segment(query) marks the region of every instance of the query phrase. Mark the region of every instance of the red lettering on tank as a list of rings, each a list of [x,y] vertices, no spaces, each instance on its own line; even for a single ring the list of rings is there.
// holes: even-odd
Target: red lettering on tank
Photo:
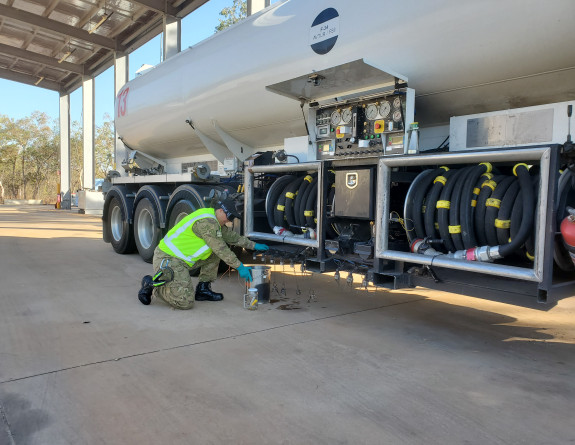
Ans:
[[[129,87],[120,92],[118,96],[117,117],[120,117],[125,116],[127,109],[127,98],[129,90]]]

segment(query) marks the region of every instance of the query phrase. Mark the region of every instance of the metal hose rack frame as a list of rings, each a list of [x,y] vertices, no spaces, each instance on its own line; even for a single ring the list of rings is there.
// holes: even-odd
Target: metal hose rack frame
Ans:
[[[552,227],[553,212],[551,211],[556,189],[556,174],[552,174],[552,169],[558,170],[557,148],[547,146],[534,148],[485,150],[480,152],[452,153],[413,157],[405,156],[380,158],[378,165],[377,196],[379,197],[376,210],[376,246],[375,255],[378,259],[398,261],[486,274],[540,283],[546,280],[551,280],[553,261],[551,246],[554,234]],[[428,256],[420,254],[389,250],[387,237],[389,225],[392,169],[396,167],[492,162],[527,162],[530,161],[539,161],[541,178],[538,193],[535,227],[535,256],[533,268],[528,268],[443,258],[446,255]]]
[[[324,245],[325,237],[325,233],[323,213],[321,209],[325,209],[325,193],[318,193],[316,210],[317,220],[317,237],[315,240],[298,238],[254,231],[254,174],[259,173],[270,173],[275,174],[314,171],[318,171],[318,191],[324,191],[326,188],[326,181],[324,164],[321,162],[310,162],[306,163],[266,165],[258,166],[253,166],[245,169],[244,181],[245,185],[244,202],[245,209],[244,218],[245,236],[260,240],[273,241],[288,244],[310,247],[318,249]]]

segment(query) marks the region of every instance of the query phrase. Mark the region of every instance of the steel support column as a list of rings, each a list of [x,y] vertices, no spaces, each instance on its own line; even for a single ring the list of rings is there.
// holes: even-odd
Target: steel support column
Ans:
[[[69,94],[61,94],[59,101],[59,114],[60,136],[60,179],[61,207],[63,209],[71,209],[70,176],[70,98]]]
[[[170,16],[164,16],[163,21],[163,40],[164,44],[163,47],[164,61],[177,54],[181,51],[181,20]]]
[[[121,88],[128,82],[129,74],[129,56],[126,54],[117,52],[114,56],[114,97],[116,97]],[[114,127],[115,138],[114,149],[114,170],[118,170],[117,166],[126,156],[126,149],[122,141],[118,140],[118,135]],[[117,116],[117,103],[114,109],[114,120]]]
[[[94,147],[95,143],[95,97],[94,78],[87,77],[83,79],[82,94],[83,100],[82,104],[83,128],[83,189],[94,190],[95,178],[95,151]]]
[[[270,6],[270,0],[247,0],[247,15],[249,16],[256,13],[261,10],[269,6]]]

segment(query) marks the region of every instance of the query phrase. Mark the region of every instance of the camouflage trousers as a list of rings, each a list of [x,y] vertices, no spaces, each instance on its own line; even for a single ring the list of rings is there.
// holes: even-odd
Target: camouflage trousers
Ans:
[[[159,271],[163,260],[167,260],[163,264],[171,268],[174,273],[173,280],[166,283],[165,285],[154,288],[153,295],[161,299],[173,307],[179,309],[190,309],[194,306],[195,289],[189,272],[200,267],[199,282],[212,282],[217,278],[218,268],[221,259],[212,253],[207,259],[197,261],[192,268],[183,261],[165,253],[158,247],[155,248],[153,259],[154,274]]]

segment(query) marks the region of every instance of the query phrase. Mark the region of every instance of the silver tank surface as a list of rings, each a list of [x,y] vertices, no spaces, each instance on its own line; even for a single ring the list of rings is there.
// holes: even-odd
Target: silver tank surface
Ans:
[[[196,127],[214,140],[221,142],[214,129],[213,121],[235,138],[251,147],[262,148],[282,145],[285,138],[306,135],[299,102],[266,90],[271,85],[362,58],[377,66],[405,76],[416,93],[416,118],[422,126],[448,123],[451,116],[563,101],[575,97],[575,47],[573,43],[572,24],[575,17],[575,0],[554,0],[542,3],[538,0],[413,0],[401,3],[387,0],[286,0],[278,3],[232,27],[209,38],[171,58],[126,84],[117,96],[115,114],[118,133],[129,147],[163,159],[205,154],[209,153],[185,120],[191,119]],[[324,32],[331,33],[318,44],[317,36]]]

